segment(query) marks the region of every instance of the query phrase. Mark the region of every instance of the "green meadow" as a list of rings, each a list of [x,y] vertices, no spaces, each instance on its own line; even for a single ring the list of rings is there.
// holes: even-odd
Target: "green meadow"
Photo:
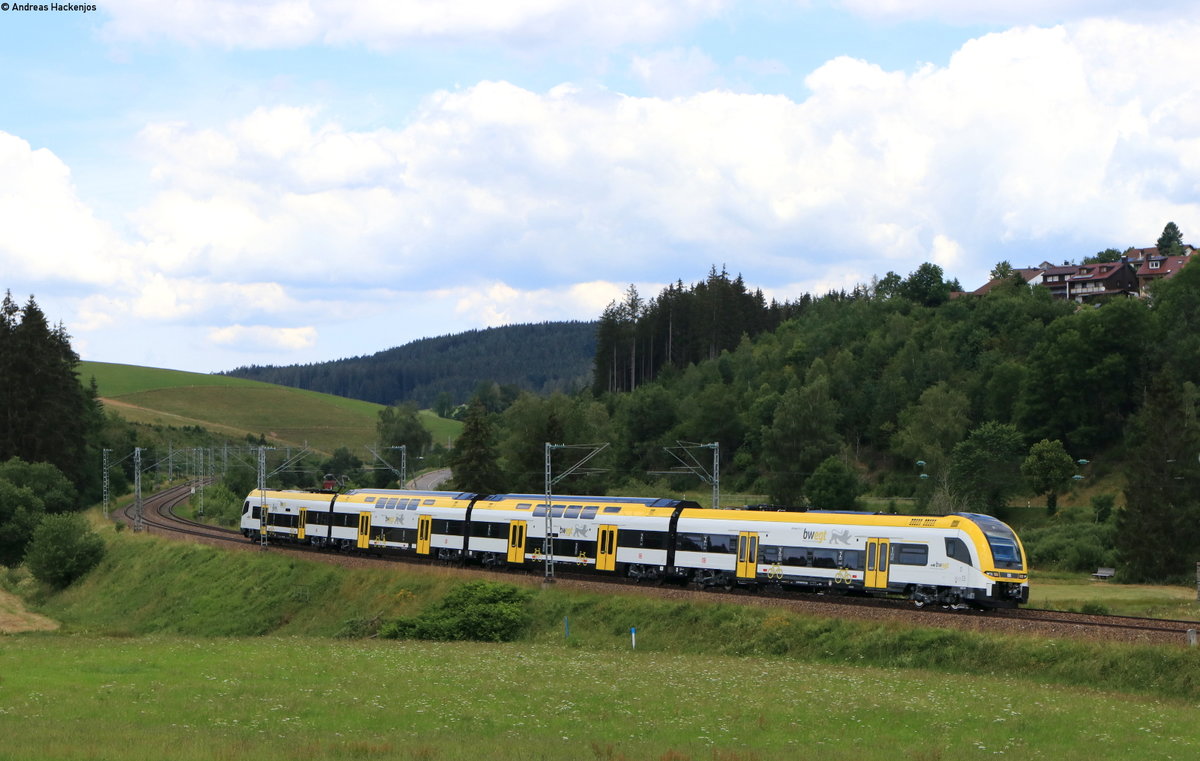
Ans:
[[[536,643],[495,644],[293,638],[96,637],[43,635],[0,638],[0,759],[257,759],[463,759],[641,759],[665,761],[765,761],[815,758],[845,761],[1011,758],[1091,761],[1095,759],[1194,759],[1200,751],[1200,728],[1194,720],[1195,703],[1041,685],[1003,676],[956,677],[915,669],[811,663],[785,658],[688,655],[646,651],[596,651]]]
[[[309,445],[317,451],[329,453],[343,445],[353,451],[376,441],[375,426],[380,405],[362,401],[231,377],[106,363],[82,362],[78,372],[85,383],[94,377],[104,406],[131,422],[176,427],[199,426],[219,435],[237,438],[264,435],[272,442],[289,446]],[[430,411],[421,411],[422,421],[434,436],[435,442],[445,444],[461,431],[461,422],[441,419]]]
[[[1049,572],[1035,572],[1031,579],[1031,594],[1030,603],[1032,607],[1060,610],[1080,611],[1097,609],[1115,615],[1119,615],[1200,621],[1200,603],[1197,599],[1197,588],[1178,586],[1122,584],[1115,580],[1097,581],[1084,574]]]
[[[110,550],[99,568],[65,592],[51,592],[19,572],[0,573],[0,585],[23,595],[32,609],[61,623],[60,631],[0,637],[0,759],[568,759],[700,761],[767,761],[802,758],[924,761],[1000,757],[1027,759],[1191,759],[1200,754],[1200,728],[1193,716],[1200,699],[1200,651],[1182,646],[1139,646],[1003,635],[801,615],[784,609],[733,604],[723,595],[669,602],[618,589],[603,595],[541,585],[539,573],[516,577],[401,565],[350,569],[270,551],[235,551],[118,530],[95,518]],[[515,642],[432,642],[380,639],[381,624],[427,611],[459,584],[480,579],[527,589],[527,625]],[[1066,577],[1052,581],[1055,588],[1090,587]]]

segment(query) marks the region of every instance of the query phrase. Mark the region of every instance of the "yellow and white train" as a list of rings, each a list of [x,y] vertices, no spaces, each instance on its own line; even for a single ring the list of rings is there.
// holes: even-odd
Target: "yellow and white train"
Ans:
[[[607,575],[725,587],[771,585],[905,597],[919,603],[1010,608],[1028,601],[1028,573],[1024,548],[1011,528],[991,516],[966,513],[934,517],[824,511],[790,512],[749,509],[706,509],[694,502],[669,499],[572,496],[555,495],[548,507],[544,495],[357,489],[342,494],[323,491],[252,491],[246,498],[241,519],[242,533],[253,540],[286,541],[349,551],[391,552],[490,566],[520,566],[544,561],[552,551],[554,562]]]

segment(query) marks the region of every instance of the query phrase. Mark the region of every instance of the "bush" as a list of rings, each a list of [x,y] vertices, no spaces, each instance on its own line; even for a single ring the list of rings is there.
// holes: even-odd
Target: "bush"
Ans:
[[[1021,532],[1021,538],[1033,566],[1043,570],[1092,571],[1101,566],[1116,567],[1115,528],[1110,524],[1068,522],[1065,515],[1060,514],[1060,520],[1052,525]]]
[[[44,505],[31,488],[15,485],[0,478],[0,565],[14,566],[20,563],[35,530],[44,515]]]
[[[239,494],[235,493],[223,484],[216,484],[205,488],[203,505],[204,509],[204,516],[209,522],[228,527],[237,527],[240,523],[241,513],[245,498],[245,493]],[[200,505],[200,497],[198,493],[191,497],[190,503],[197,516]]]
[[[95,567],[103,557],[105,546],[102,539],[91,530],[86,520],[79,514],[46,515],[34,532],[26,553],[25,562],[31,574],[38,580],[57,588],[64,588]]]
[[[445,597],[429,606],[415,618],[392,621],[382,626],[379,635],[386,638],[407,637],[434,640],[465,640],[499,642],[516,640],[529,626],[532,619],[528,604],[532,597],[530,592],[511,585],[484,581],[471,581],[453,588]]]

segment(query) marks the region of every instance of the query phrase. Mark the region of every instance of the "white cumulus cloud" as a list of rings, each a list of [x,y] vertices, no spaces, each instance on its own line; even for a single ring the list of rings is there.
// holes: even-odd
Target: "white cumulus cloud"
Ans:
[[[0,253],[0,269],[11,282],[18,280],[72,281],[98,285],[118,282],[129,276],[127,247],[107,225],[96,218],[91,209],[78,197],[67,165],[49,149],[34,149],[25,139],[0,131]]]
[[[315,345],[317,338],[317,329],[311,326],[286,328],[258,325],[247,326],[236,324],[213,329],[208,334],[208,340],[213,344],[245,351],[286,352],[304,349]]]
[[[1087,22],[1077,26],[1015,29],[969,41],[944,65],[904,73],[850,58],[833,59],[808,75],[809,98],[712,91],[674,98],[632,97],[593,87],[562,85],[542,94],[504,82],[483,82],[456,92],[437,92],[402,126],[355,132],[310,107],[262,109],[226,126],[152,125],[142,133],[162,192],[136,215],[147,256],[182,276],[209,277],[236,268],[249,278],[295,284],[329,278],[350,287],[402,287],[418,278],[435,288],[502,282],[523,290],[588,280],[661,282],[702,275],[712,263],[788,282],[840,280],[847,271],[877,275],[881,258],[906,271],[927,259],[968,280],[987,274],[997,246],[1067,236],[1120,246],[1146,243],[1171,218],[1189,230],[1200,224],[1196,177],[1200,164],[1200,138],[1191,127],[1200,111],[1200,88],[1191,77],[1200,59],[1190,41],[1200,26],[1141,27],[1119,22]]]

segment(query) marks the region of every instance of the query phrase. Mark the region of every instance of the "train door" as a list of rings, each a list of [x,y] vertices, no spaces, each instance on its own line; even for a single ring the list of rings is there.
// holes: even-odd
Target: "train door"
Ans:
[[[599,527],[597,546],[596,569],[600,571],[615,571],[618,526],[604,525]]]
[[[357,547],[361,549],[369,548],[371,521],[372,512],[359,512]]]
[[[739,532],[736,576],[740,579],[753,579],[757,577],[758,534],[751,532]]]
[[[509,539],[507,561],[511,563],[523,563],[524,561],[527,527],[527,521],[514,520],[510,521],[509,530]]]
[[[867,548],[865,580],[865,587],[869,589],[886,589],[888,585],[890,540],[883,538],[870,538],[867,542]]]
[[[269,505],[265,502],[261,505],[260,520],[260,536],[266,536],[269,534],[270,517]]]
[[[307,510],[306,508],[301,508],[299,512],[297,528],[297,540],[305,540],[306,536]]]
[[[432,517],[428,515],[421,515],[418,522],[417,549],[417,554],[430,554],[431,547]]]

